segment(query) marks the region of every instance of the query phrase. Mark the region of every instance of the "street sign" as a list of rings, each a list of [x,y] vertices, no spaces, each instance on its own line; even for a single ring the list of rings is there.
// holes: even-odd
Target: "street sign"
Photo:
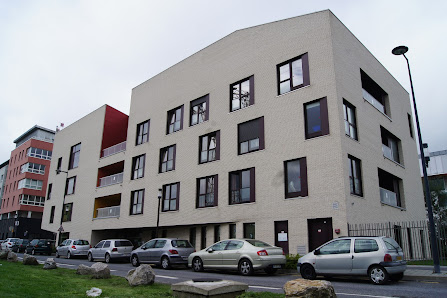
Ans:
[[[61,225],[58,230],[60,232],[64,232],[63,226]]]

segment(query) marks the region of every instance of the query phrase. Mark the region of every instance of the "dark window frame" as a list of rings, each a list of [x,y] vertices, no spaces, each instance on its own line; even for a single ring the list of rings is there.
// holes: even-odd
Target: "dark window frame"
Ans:
[[[137,125],[136,136],[136,140],[135,142],[136,146],[146,143],[149,141],[150,121],[150,119],[147,120],[142,122],[138,124]],[[147,127],[147,131],[145,134],[145,127]]]
[[[301,55],[288,60],[277,65],[277,89],[278,95],[286,94],[287,93],[301,88],[310,85],[309,67],[308,52]],[[302,84],[297,85],[293,87],[293,73],[292,64],[296,61],[300,60],[301,59],[303,75],[303,80]],[[281,67],[286,66],[284,65],[289,65],[289,75],[288,79],[282,80],[281,81],[280,72]],[[289,86],[289,90],[281,93],[280,83],[284,83],[288,81],[290,82]]]
[[[144,177],[145,167],[145,158],[146,154],[141,154],[143,155],[136,156],[132,158],[132,165],[131,180],[133,180],[140,179]],[[141,169],[141,175],[137,174],[140,172]],[[142,160],[142,166],[141,163],[141,158]]]
[[[80,155],[81,147],[81,143],[79,143],[71,147],[70,153],[69,166],[69,170],[77,168],[79,165]]]
[[[213,132],[203,135],[199,137],[199,154],[198,159],[200,164],[206,163],[218,160],[220,160],[220,130]],[[214,149],[210,149],[211,141],[211,137],[215,137],[216,143],[216,145]],[[207,146],[206,150],[203,150],[203,141],[206,136],[207,140]],[[211,150],[214,150],[214,159],[210,160],[210,156],[209,154]],[[205,152],[207,157],[206,161],[202,161],[202,153]]]
[[[218,206],[218,175],[216,174],[217,175],[212,175],[204,177],[197,178],[196,181],[196,208],[205,208]],[[209,179],[213,178],[213,192],[209,192],[208,191]],[[211,204],[207,204],[207,200],[206,199],[207,195],[211,194],[212,193],[213,195],[213,203]],[[203,194],[201,191],[201,181],[205,179],[205,191]],[[205,201],[203,205],[200,204],[200,198],[201,196],[205,196]]]
[[[357,122],[356,111],[356,107],[344,99],[343,102],[344,119],[345,125],[345,134],[349,137],[355,140],[358,140],[358,133]],[[353,112],[349,113],[350,109]],[[352,120],[351,118],[351,114],[353,118]]]
[[[248,77],[234,83],[230,85],[230,97],[229,108],[230,112],[232,112],[240,110],[244,108],[254,105],[254,75],[252,75]],[[247,96],[242,94],[242,84],[246,82],[248,81],[249,90],[248,92],[248,105],[246,105],[242,106],[242,98]],[[236,95],[237,96],[238,96],[239,103],[239,107],[237,108],[233,108],[233,101]],[[235,94],[235,88],[237,85],[237,94]]]
[[[408,113],[407,116],[408,114],[408,119],[409,131],[411,138],[413,138],[414,139],[413,124],[412,116]]]
[[[76,182],[76,176],[72,176],[74,177],[70,177],[66,179],[65,194],[66,195],[71,195],[75,194]],[[69,181],[72,180],[73,178],[73,191],[70,193],[68,193]]]
[[[176,152],[176,144],[174,144],[160,149],[159,164],[159,173],[163,173],[175,170]],[[173,151],[172,155],[172,159],[170,159],[169,158],[169,151],[171,147]],[[170,161],[172,160],[172,168],[170,169],[168,169],[169,161]],[[163,165],[166,164],[166,170],[163,171]],[[167,158],[165,161],[164,159],[165,153]]]
[[[257,118],[247,121],[238,124],[238,155],[241,155],[265,149],[265,137],[264,120],[264,116]],[[258,139],[258,148],[252,149],[251,145],[251,141],[255,140]],[[243,143],[247,143],[247,151],[242,151],[241,148]]]
[[[73,207],[73,203],[65,203],[63,206],[62,222],[67,222],[71,221],[72,217]],[[66,208],[68,206],[70,206],[69,210],[67,212]]]
[[[56,172],[57,176],[58,175],[62,169],[62,157],[59,157],[58,160]]]
[[[300,197],[304,197],[308,196],[308,188],[307,165],[307,161],[306,157],[302,157],[300,158],[284,161],[284,173],[285,197],[286,199]],[[289,163],[293,162],[297,162],[298,160],[300,167],[300,184],[301,190],[295,192],[289,191],[289,182],[288,167]]]
[[[329,133],[329,125],[328,110],[327,99],[328,98],[324,97],[313,101],[307,102],[303,104],[304,110],[305,132],[305,139],[309,139],[321,136],[328,135]],[[307,112],[308,111],[306,107],[310,105],[315,103],[319,103],[320,115],[319,114],[320,124],[320,129],[317,131],[309,133],[309,116]]]
[[[207,121],[209,120],[209,94],[208,94],[194,100],[190,102],[190,111],[189,124],[190,126],[194,126]],[[201,106],[204,102],[205,104],[205,109],[201,111],[199,109],[197,116],[197,122],[193,123],[194,108],[198,106]],[[200,121],[200,115],[202,115],[204,119]]]
[[[348,154],[349,170],[350,194],[355,195],[363,197],[363,188],[362,173],[361,160],[353,156]],[[358,180],[358,184],[355,183],[356,179]],[[358,187],[355,186],[358,185]]]
[[[389,110],[387,107],[388,103],[388,93],[383,90],[368,74],[361,69],[360,70],[360,76],[361,80],[362,92],[365,91],[383,106],[383,111],[380,111],[381,110],[367,99],[365,98],[365,94],[362,94],[363,98],[376,108],[378,110],[382,113],[390,117]]]
[[[144,197],[145,191],[144,189],[140,189],[131,192],[130,205],[129,215],[136,215],[143,214],[144,204]],[[141,205],[141,210],[140,212],[136,211],[134,213],[134,208],[135,206],[136,210],[138,209],[138,205]],[[141,196],[141,203],[137,202],[140,198]],[[134,196],[137,195],[137,197]]]
[[[243,226],[243,234],[245,239],[256,239],[256,226],[254,222],[249,222],[251,223],[244,223]],[[250,237],[246,234],[249,232],[248,229],[249,227],[253,227],[253,237]]]
[[[180,187],[180,182],[174,182],[176,183],[167,184],[163,185],[162,201],[161,212],[178,211],[179,209]],[[177,188],[176,192],[176,196],[174,199],[172,196],[172,189],[171,189],[175,184]],[[176,206],[174,209],[171,209],[171,203],[175,198]],[[165,201],[169,199],[169,208],[165,208]],[[167,189],[169,186],[169,193],[170,197],[166,198]]]
[[[251,168],[243,169],[235,171],[229,172],[229,205],[235,205],[239,204],[252,203],[256,201],[255,182],[255,168],[253,167]],[[250,196],[249,201],[242,201],[240,193],[243,188],[242,185],[243,184],[242,177],[243,172],[249,171],[249,175],[250,183],[249,192]],[[239,200],[236,200],[233,195],[235,192],[239,192]],[[237,185],[233,186],[233,175],[237,181]]]
[[[49,183],[48,185],[47,196],[46,200],[50,200],[51,199],[52,187],[52,183]]]
[[[50,217],[49,221],[50,225],[52,223],[54,223],[55,207],[56,206],[51,206]]]
[[[167,120],[166,135],[168,135],[178,131],[180,131],[183,129],[184,109],[184,105],[182,105],[180,106],[168,111],[167,114]],[[179,127],[176,131],[175,128],[175,123],[178,122],[180,122]],[[180,113],[180,120],[177,119],[178,115],[177,112],[179,109]],[[175,116],[175,120],[173,124],[172,122],[172,116]],[[173,125],[172,131],[170,130],[170,126]]]

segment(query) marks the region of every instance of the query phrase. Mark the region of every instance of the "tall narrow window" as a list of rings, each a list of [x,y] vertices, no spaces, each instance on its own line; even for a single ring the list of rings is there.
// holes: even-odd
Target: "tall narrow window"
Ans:
[[[168,134],[181,130],[183,127],[183,105],[175,109],[168,111],[167,117],[168,119],[167,126],[167,130],[166,134]]]
[[[217,191],[218,175],[213,175],[215,176],[211,176],[197,179],[197,199],[196,204],[197,208],[210,207],[217,206],[218,199],[217,196]]]
[[[48,184],[47,199],[48,200],[52,199],[51,198],[52,188],[52,184],[50,184],[52,183]]]
[[[160,149],[160,156],[159,173],[170,171],[175,169],[175,153],[176,145],[173,145]]]
[[[173,211],[178,210],[179,204],[179,197],[180,183],[179,182],[175,183],[166,185],[163,186],[163,204],[162,211]]]
[[[53,223],[54,222],[55,206],[53,206],[51,207],[50,216],[49,223]]]
[[[220,159],[220,131],[217,131],[200,137],[199,140],[199,163],[204,163]]]
[[[246,153],[264,149],[265,144],[264,135],[264,116],[256,119],[242,123],[238,125],[238,154],[244,154]]]
[[[362,187],[361,166],[361,161],[358,159],[348,154],[349,168],[350,192],[352,194],[358,195],[359,196],[363,196]]]
[[[131,199],[130,214],[133,215],[141,214],[143,213],[144,193],[144,189],[142,190],[132,191],[131,194]]]
[[[215,225],[214,228],[214,242],[219,242],[220,240],[220,225]]]
[[[353,139],[358,140],[357,133],[357,128],[355,111],[355,107],[351,104],[345,100],[343,102],[344,117],[345,123],[345,134]]]
[[[300,56],[287,61],[277,65],[278,89],[278,94],[283,94],[296,89],[306,86],[310,84],[309,75],[309,70],[308,55],[307,53]]]
[[[411,138],[414,138],[413,131],[413,123],[412,118],[410,114],[408,114],[408,119],[409,131]]]
[[[325,96],[324,98],[304,104],[305,126],[305,134],[307,139],[320,136],[329,134],[328,111],[327,104],[327,100]]]
[[[236,224],[229,224],[229,238],[232,239],[236,238]]]
[[[136,146],[137,145],[138,145],[148,142],[149,138],[149,126],[150,120],[147,120],[137,125]]]
[[[401,163],[400,154],[399,155],[401,143],[400,139],[395,136],[387,130],[381,126],[380,129],[381,129],[382,147],[383,155],[387,158],[397,163]]]
[[[190,230],[189,237],[189,241],[194,248],[196,247],[196,227],[191,227]]]
[[[303,197],[308,195],[307,178],[307,170],[306,159],[305,157],[293,160],[286,161],[284,162],[285,182],[285,198]]]
[[[230,182],[230,194],[229,198],[230,200],[229,204],[235,204],[246,203],[255,201],[255,171],[254,167],[249,169],[236,171],[234,172],[230,172],[229,176]]]
[[[191,101],[190,106],[190,126],[192,126],[203,122],[208,120],[209,116],[209,95],[206,95],[193,101]]]
[[[201,249],[207,248],[206,247],[207,239],[206,235],[207,237],[207,228],[206,226],[202,226],[201,229]]]
[[[244,223],[243,227],[244,229],[244,238],[249,239],[255,239],[255,223]]]
[[[62,221],[64,222],[71,221],[72,215],[73,203],[63,204],[63,214]]]
[[[66,195],[70,195],[75,193],[76,177],[75,175],[75,177],[71,177],[66,180],[66,184],[65,193]]]
[[[58,158],[57,168],[56,170],[56,174],[59,174],[62,169],[62,157]]]
[[[132,180],[138,179],[144,177],[145,156],[145,154],[138,156],[133,158],[132,165]]]
[[[71,152],[70,156],[69,169],[73,169],[78,167],[80,154],[81,147],[81,143],[71,147]]]
[[[254,104],[254,76],[250,77],[230,85],[230,111],[235,111],[249,106]]]

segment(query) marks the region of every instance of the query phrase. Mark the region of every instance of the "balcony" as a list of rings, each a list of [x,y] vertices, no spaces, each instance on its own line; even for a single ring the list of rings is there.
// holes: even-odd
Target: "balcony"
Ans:
[[[125,151],[126,151],[126,141],[123,142],[110,147],[103,149],[102,154],[102,156],[103,158],[120,152]]]
[[[364,89],[362,89],[363,97],[364,99],[370,103],[377,109],[381,112],[385,114],[385,111],[384,107],[381,102],[380,102],[373,96],[367,91]]]
[[[111,218],[116,218],[120,216],[120,206],[111,206],[113,207],[98,208],[97,210],[97,214],[96,219]]]
[[[123,181],[123,172],[116,174],[101,178],[100,177],[100,182],[98,187],[102,187],[109,186],[115,184],[122,183]]]
[[[380,194],[381,202],[388,205],[394,206],[398,206],[397,194],[393,192],[383,188],[380,188]]]
[[[393,152],[391,148],[387,146],[382,144],[382,148],[383,154],[385,157],[394,161],[395,161],[394,157],[393,156]]]

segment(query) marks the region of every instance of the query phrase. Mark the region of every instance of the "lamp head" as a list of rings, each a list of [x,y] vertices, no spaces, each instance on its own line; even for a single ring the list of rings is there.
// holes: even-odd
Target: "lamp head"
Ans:
[[[158,190],[158,199],[161,199],[162,195],[162,190],[160,187]]]
[[[402,46],[395,47],[392,51],[393,54],[396,55],[401,55],[405,54],[408,50],[408,47],[402,45]]]

